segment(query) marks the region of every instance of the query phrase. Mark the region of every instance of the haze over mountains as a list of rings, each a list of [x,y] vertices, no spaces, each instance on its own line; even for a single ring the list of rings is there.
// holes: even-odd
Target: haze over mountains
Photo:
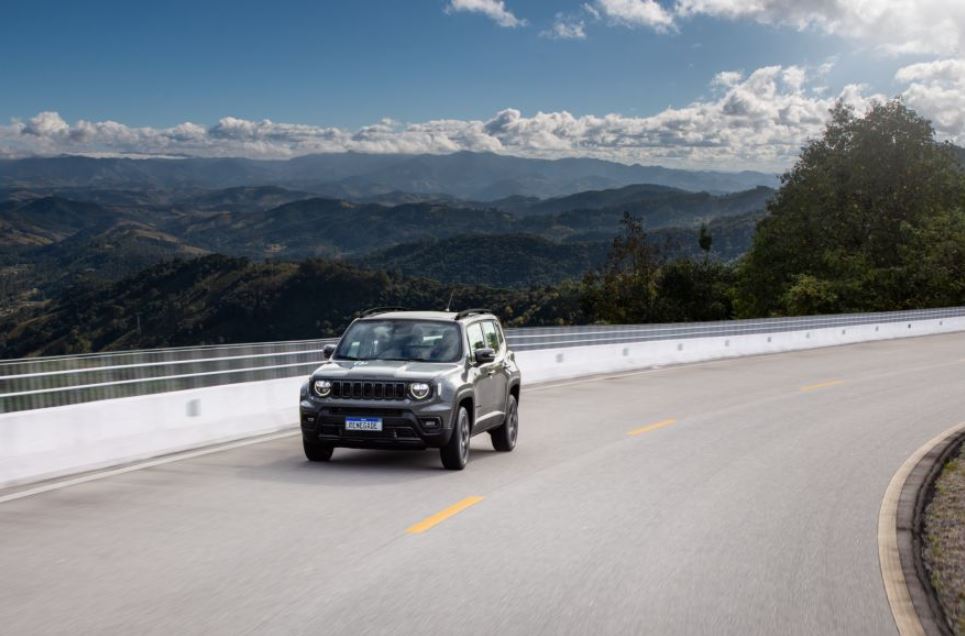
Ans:
[[[398,193],[429,195],[487,202],[514,196],[552,198],[589,190],[611,189],[636,184],[648,184],[715,193],[737,192],[758,186],[777,187],[777,175],[754,172],[687,171],[656,166],[628,165],[595,159],[575,158],[554,160],[532,159],[488,153],[461,152],[448,155],[383,155],[348,153],[308,155],[286,160],[183,158],[96,158],[80,156],[41,157],[0,160],[0,188],[219,189],[243,186],[275,185],[330,197],[358,200]]]

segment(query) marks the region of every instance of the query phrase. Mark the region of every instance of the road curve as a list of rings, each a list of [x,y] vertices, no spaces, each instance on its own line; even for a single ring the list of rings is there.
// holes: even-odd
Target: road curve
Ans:
[[[338,450],[331,465],[305,463],[295,436],[153,466],[0,504],[0,631],[6,634],[90,633],[533,634],[881,634],[896,633],[879,572],[876,523],[882,497],[894,472],[922,443],[965,418],[965,335],[954,334],[704,363],[523,389],[519,448],[512,454],[494,453],[486,436],[475,438],[470,467],[460,474],[440,470],[437,454]]]

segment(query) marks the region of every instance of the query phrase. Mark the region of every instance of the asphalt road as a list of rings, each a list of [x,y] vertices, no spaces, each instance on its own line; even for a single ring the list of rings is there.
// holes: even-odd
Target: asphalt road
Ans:
[[[306,463],[296,436],[184,459],[0,504],[0,631],[4,634],[232,634],[247,633],[380,634],[895,634],[879,571],[876,522],[882,496],[894,472],[922,443],[965,418],[965,333],[731,360],[523,389],[519,446],[513,454],[494,453],[486,435],[474,439],[470,466],[460,474],[443,471],[436,454],[338,450],[331,465]],[[461,501],[464,508],[445,519],[429,518]]]

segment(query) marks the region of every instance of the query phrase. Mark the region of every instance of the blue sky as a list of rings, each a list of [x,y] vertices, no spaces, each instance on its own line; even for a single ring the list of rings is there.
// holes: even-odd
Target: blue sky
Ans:
[[[614,113],[633,119],[720,99],[724,87],[713,79],[723,71],[740,71],[746,78],[762,67],[803,68],[811,101],[838,95],[848,86],[861,84],[861,95],[897,95],[910,87],[895,77],[902,67],[961,59],[955,20],[949,42],[933,47],[922,34],[932,14],[917,15],[918,31],[900,32],[908,17],[899,15],[883,33],[842,9],[830,16],[819,13],[830,3],[814,0],[814,13],[801,15],[775,1],[772,13],[755,13],[744,0],[682,0],[654,5],[655,0],[601,0],[562,2],[524,0],[441,0],[322,2],[52,2],[6,2],[0,27],[0,123],[25,122],[39,113],[56,113],[65,123],[113,121],[131,128],[167,129],[188,121],[207,128],[228,116],[251,122],[266,120],[353,132],[388,117],[396,126],[438,120],[489,121],[508,108],[527,118],[540,112],[599,117]],[[0,147],[12,152],[63,150],[68,142],[44,146],[23,132],[43,128],[24,124],[0,130]],[[86,140],[84,149],[157,152],[158,146],[114,147],[102,129],[96,136],[73,134],[70,143]],[[582,39],[560,39],[547,36],[556,22],[581,26]],[[663,11],[671,25],[650,20],[638,9]],[[895,53],[904,38],[917,38],[926,44]],[[573,154],[551,144],[532,153]],[[511,15],[516,26],[506,26],[500,15]],[[70,131],[57,125],[62,137]]]

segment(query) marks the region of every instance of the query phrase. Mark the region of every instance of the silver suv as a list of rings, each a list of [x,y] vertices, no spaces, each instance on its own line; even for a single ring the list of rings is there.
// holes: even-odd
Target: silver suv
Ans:
[[[380,308],[367,311],[350,325],[337,344],[324,347],[326,360],[301,388],[300,415],[304,452],[309,461],[329,461],[335,447],[393,449],[415,449],[438,448],[444,468],[461,471],[467,464],[471,436],[488,431],[496,451],[512,451],[516,445],[521,375],[498,319],[487,309],[471,309],[459,312],[407,311],[396,308]]]

